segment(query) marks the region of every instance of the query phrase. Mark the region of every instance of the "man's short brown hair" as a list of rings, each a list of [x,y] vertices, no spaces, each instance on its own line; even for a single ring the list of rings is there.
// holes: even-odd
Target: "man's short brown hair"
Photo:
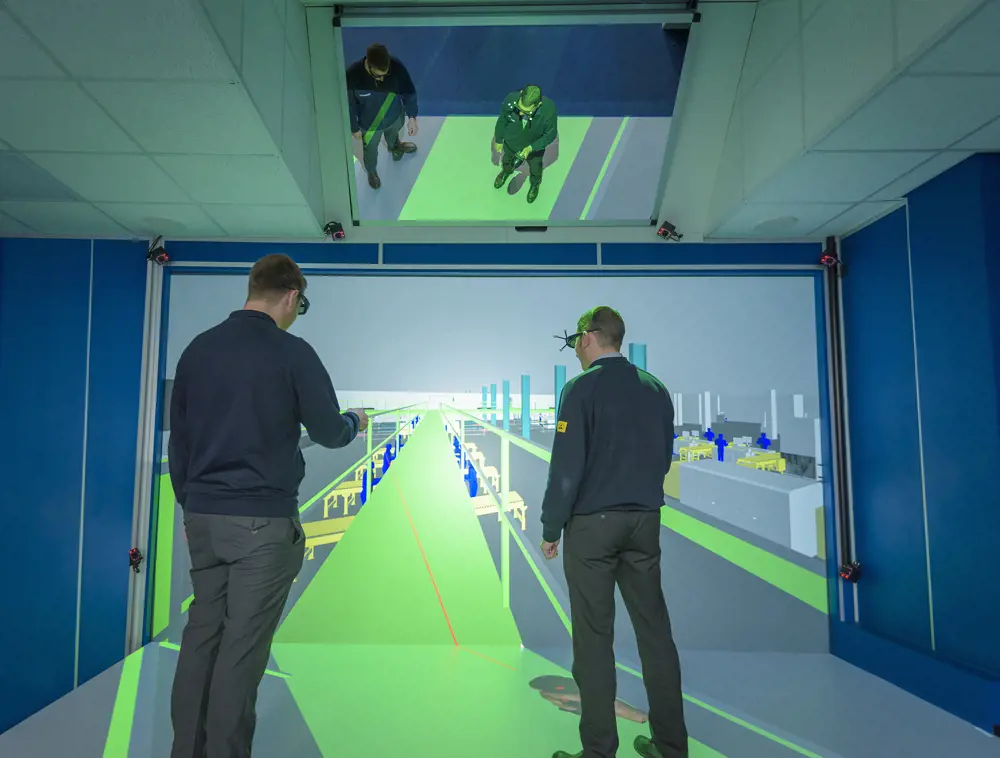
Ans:
[[[368,46],[366,50],[366,59],[369,67],[379,72],[387,72],[390,67],[390,57],[386,46],[382,44],[376,43]]]
[[[625,324],[619,313],[609,306],[599,306],[588,311],[579,319],[577,327],[578,331],[594,331],[598,344],[602,347],[620,350],[625,336]]]
[[[257,300],[274,301],[279,299],[292,289],[302,294],[305,290],[307,285],[306,280],[299,267],[288,255],[275,253],[267,255],[259,259],[251,269],[248,286],[248,300]]]

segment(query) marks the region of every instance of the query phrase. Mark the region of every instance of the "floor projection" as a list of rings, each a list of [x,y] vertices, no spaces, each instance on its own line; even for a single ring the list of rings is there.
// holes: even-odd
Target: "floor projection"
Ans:
[[[648,222],[653,212],[687,39],[687,30],[663,30],[659,24],[592,26],[363,28],[346,26],[341,30],[352,122],[356,216],[360,222],[461,223],[522,221],[583,222]],[[523,143],[547,144],[544,150],[512,165],[514,173],[497,187],[503,156],[494,149],[499,120],[505,116],[505,97],[534,83],[557,113],[555,141],[548,142],[541,127],[532,133],[533,124],[544,121],[544,107],[534,119],[516,117],[516,133],[531,134],[530,140],[510,133],[502,140],[519,150]],[[372,69],[368,48],[380,44],[392,60],[387,70]],[[542,178],[536,197],[530,194],[532,163]],[[402,76],[404,92],[385,95]],[[409,117],[415,113],[417,130],[411,134]]]
[[[552,335],[571,329],[580,313],[600,303],[619,308],[627,327],[624,353],[659,377],[673,393],[676,415],[674,462],[665,484],[662,514],[663,584],[682,663],[693,758],[847,758],[889,755],[997,756],[996,741],[945,713],[828,655],[824,515],[829,469],[821,439],[815,280],[796,276],[701,276],[485,278],[311,276],[310,310],[292,329],[311,343],[328,367],[343,405],[372,408],[370,433],[337,451],[300,440],[307,467],[298,505],[307,538],[306,559],[282,618],[259,697],[255,753],[272,758],[348,758],[402,754],[440,758],[550,756],[555,749],[579,750],[567,590],[561,562],[542,558],[539,507],[546,480],[557,389],[581,369]],[[184,531],[163,462],[156,519],[152,643],[0,740],[0,755],[169,758],[169,693],[191,593]],[[171,277],[167,378],[190,340],[241,306],[246,276],[189,273]],[[630,755],[633,737],[649,732],[635,636],[619,596],[616,632],[620,756]]]

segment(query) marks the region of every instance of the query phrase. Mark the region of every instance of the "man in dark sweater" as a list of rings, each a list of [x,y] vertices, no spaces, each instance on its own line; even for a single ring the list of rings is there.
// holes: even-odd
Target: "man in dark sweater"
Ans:
[[[382,185],[377,170],[378,148],[382,138],[396,162],[405,154],[416,152],[415,143],[400,141],[399,133],[403,126],[405,116],[408,136],[415,136],[418,131],[417,117],[418,113],[417,93],[409,72],[399,60],[390,56],[385,45],[373,44],[368,47],[364,58],[352,64],[346,73],[350,121],[353,138],[363,143],[363,161],[371,188],[377,189]]]
[[[504,100],[495,126],[494,143],[496,152],[501,154],[502,170],[493,183],[496,189],[502,188],[515,169],[515,162],[527,160],[530,184],[527,201],[532,204],[537,198],[542,178],[544,153],[557,137],[557,114],[554,102],[542,94],[541,88],[535,85],[528,85],[522,90],[511,92]]]
[[[347,446],[368,424],[364,410],[341,412],[331,378],[312,346],[286,331],[308,308],[305,277],[290,257],[274,253],[259,260],[250,271],[247,303],[221,323],[196,337],[181,355],[176,370],[170,404],[169,471],[176,501],[183,509],[194,594],[182,640],[172,693],[173,758],[249,758],[256,722],[256,693],[268,662],[272,640],[293,582],[303,563],[305,540],[298,514],[298,488],[305,470],[300,446],[303,424],[312,442],[331,448]]]
[[[616,677],[614,651],[615,585],[619,588],[635,631],[648,700],[652,739],[639,736],[633,746],[645,758],[688,758],[687,733],[684,718],[679,659],[661,586],[660,511],[664,503],[664,481],[673,459],[674,411],[670,394],[655,376],[634,366],[619,352],[626,332],[623,320],[615,310],[604,306],[586,312],[578,321],[576,333],[565,338],[567,346],[574,348],[584,372],[566,384],[559,402],[558,417],[541,517],[543,528],[542,552],[548,560],[557,557],[560,538],[565,534],[564,567],[570,599],[574,661],[573,675],[579,689],[582,707],[580,733],[584,751],[573,756],[559,750],[552,758],[614,758],[618,745],[615,715]]]

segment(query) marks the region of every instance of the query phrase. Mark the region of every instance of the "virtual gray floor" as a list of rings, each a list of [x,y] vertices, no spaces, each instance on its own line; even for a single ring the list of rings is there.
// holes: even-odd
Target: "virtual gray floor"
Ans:
[[[594,118],[549,217],[553,221],[579,220],[586,209],[586,220],[612,222],[645,221],[653,211],[671,118],[628,118],[606,170],[605,165],[624,118]],[[380,145],[377,169],[382,182],[378,191],[370,188],[362,161],[361,146],[356,140],[352,144],[358,220],[363,222],[397,221],[445,119],[441,117],[420,117],[418,136],[408,137],[404,126],[399,139],[415,143],[418,151],[394,162],[383,141]],[[522,170],[508,185],[509,192],[516,194],[525,187],[526,166]],[[586,203],[602,169],[606,172],[597,193],[588,209]],[[484,155],[489,151],[491,135],[484,135]],[[546,155],[546,167],[559,157]],[[456,161],[455,171],[460,171],[462,161]]]

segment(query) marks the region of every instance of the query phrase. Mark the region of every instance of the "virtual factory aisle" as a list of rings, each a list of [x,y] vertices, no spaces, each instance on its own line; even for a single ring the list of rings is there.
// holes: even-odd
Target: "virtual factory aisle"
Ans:
[[[316,570],[303,574],[305,585],[276,635],[271,666],[260,689],[256,754],[269,757],[323,758],[404,754],[456,758],[468,756],[548,756],[556,749],[575,749],[579,744],[567,653],[565,591],[550,568],[538,567],[537,550],[515,519],[509,556],[511,603],[504,608],[501,578],[489,544],[497,532],[497,515],[476,516],[442,414],[427,411],[343,537]],[[167,758],[170,744],[169,697],[177,645],[154,642],[0,738],[0,755],[36,758],[71,755],[81,758]],[[879,699],[886,721],[905,720],[906,729],[937,735],[920,750],[899,753],[894,728],[871,736],[868,752],[840,753],[740,713],[689,688],[687,705],[693,758],[778,756],[959,755],[970,757],[1000,755],[995,744],[960,722],[885,684],[816,664],[817,687],[843,698]],[[623,664],[619,677],[621,755],[628,755],[633,737],[646,731],[642,710],[646,707],[638,672]],[[773,700],[783,684],[780,660],[759,654],[760,678],[746,686],[759,688],[764,699]],[[689,681],[709,676],[706,661],[684,662],[695,670]],[[843,725],[843,711],[825,714],[825,720]],[[527,613],[537,616],[542,627],[528,622]],[[797,704],[786,700],[785,707],[794,714]],[[945,754],[934,745],[950,746]]]

